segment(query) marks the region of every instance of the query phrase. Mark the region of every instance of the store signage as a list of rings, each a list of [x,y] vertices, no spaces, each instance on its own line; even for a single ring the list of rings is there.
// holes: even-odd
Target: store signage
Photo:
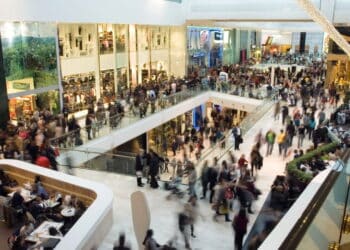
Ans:
[[[205,52],[194,52],[192,56],[193,57],[201,57],[205,56]]]
[[[223,33],[219,31],[216,31],[214,34],[214,40],[221,40],[219,41],[223,40]]]
[[[20,82],[18,82],[16,81],[11,84],[13,84],[12,88],[13,86],[13,89],[24,90],[29,90],[30,88],[30,84],[28,83],[18,81]]]
[[[23,78],[25,79],[20,79],[11,81],[7,81],[7,91],[9,94],[34,89],[34,82],[33,78]]]

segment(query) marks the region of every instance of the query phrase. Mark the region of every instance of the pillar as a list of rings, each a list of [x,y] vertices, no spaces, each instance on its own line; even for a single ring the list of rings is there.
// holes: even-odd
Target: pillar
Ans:
[[[0,35],[0,115],[0,128],[5,129],[7,125],[7,123],[9,119],[9,110],[8,101],[7,90],[6,81],[3,63],[4,63],[3,58],[2,47],[1,36],[1,32]]]

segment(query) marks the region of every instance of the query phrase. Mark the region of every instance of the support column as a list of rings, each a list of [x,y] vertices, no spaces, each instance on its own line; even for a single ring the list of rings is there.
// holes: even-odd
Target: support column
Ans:
[[[5,129],[7,125],[7,123],[9,119],[9,110],[8,101],[7,90],[6,81],[3,63],[4,63],[2,50],[1,33],[0,34],[0,115],[0,128]]]
[[[271,77],[270,82],[271,86],[274,86],[275,84],[275,68],[273,65],[271,68]]]

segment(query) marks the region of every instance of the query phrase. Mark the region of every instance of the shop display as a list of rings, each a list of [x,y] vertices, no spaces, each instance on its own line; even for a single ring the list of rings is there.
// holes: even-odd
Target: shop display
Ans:
[[[94,52],[95,43],[93,38],[95,33],[96,33],[94,29],[94,25],[71,24],[63,24],[59,26],[59,52],[60,56],[67,58],[73,57],[88,56],[92,55]]]
[[[219,66],[222,64],[223,56],[223,30],[218,28],[192,27],[187,27],[187,32],[188,66],[188,73],[198,73],[203,70],[205,71],[209,68],[215,66]]]
[[[68,106],[69,112],[75,112],[84,109],[86,109],[93,104],[96,100],[96,94],[95,87],[96,89],[95,77],[94,73],[92,72],[85,74],[81,74],[66,76],[64,77],[64,81],[62,81],[64,101],[64,105]]]
[[[114,71],[112,70],[104,70],[106,71],[101,71],[101,82],[100,86],[101,94],[101,98],[102,98],[104,103],[108,103],[115,100],[115,88],[114,75]]]
[[[35,103],[33,100],[35,96],[34,95],[30,95],[28,96],[24,96],[10,99],[9,102],[9,108],[10,120],[24,120],[31,117],[35,108]]]
[[[99,24],[98,26],[99,36],[99,42],[100,54],[108,54],[113,53],[113,32],[112,25],[103,24]]]
[[[127,30],[128,26],[129,25],[125,25],[121,24],[119,25],[115,25],[115,38],[116,52],[119,53],[126,52],[127,37],[129,35],[127,34],[128,28]]]

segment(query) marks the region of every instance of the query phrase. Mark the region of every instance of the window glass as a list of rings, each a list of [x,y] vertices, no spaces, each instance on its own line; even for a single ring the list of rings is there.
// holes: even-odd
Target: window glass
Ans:
[[[7,22],[3,23],[0,23],[0,29],[2,42],[5,74],[7,85],[8,93],[14,93],[58,84],[58,80],[56,54],[56,26],[53,24],[32,22],[34,23],[16,22]]]

